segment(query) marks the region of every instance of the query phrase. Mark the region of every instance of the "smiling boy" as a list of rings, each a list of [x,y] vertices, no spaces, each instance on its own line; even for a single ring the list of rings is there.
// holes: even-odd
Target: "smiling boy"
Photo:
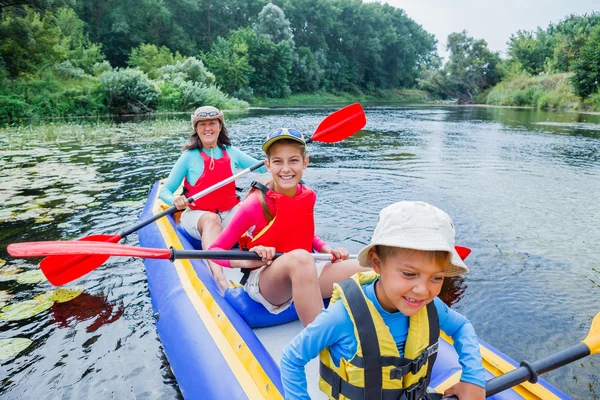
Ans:
[[[445,212],[429,204],[421,202],[398,202],[382,210],[370,245],[362,249],[359,255],[360,266],[373,268],[373,272],[359,273],[336,286],[330,305],[285,348],[281,360],[282,379],[287,399],[308,399],[304,366],[318,354],[320,359],[320,388],[331,399],[428,399],[427,388],[436,354],[440,329],[453,338],[462,368],[461,381],[447,390],[444,395],[457,395],[462,400],[485,399],[485,372],[482,366],[477,337],[471,324],[465,317],[450,309],[438,297],[445,277],[468,273],[468,269],[454,249],[455,230],[451,219]]]

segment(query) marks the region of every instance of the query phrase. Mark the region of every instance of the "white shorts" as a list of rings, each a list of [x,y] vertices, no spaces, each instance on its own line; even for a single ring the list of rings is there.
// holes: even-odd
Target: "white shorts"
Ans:
[[[198,221],[205,213],[209,213],[209,211],[199,210],[194,210],[187,207],[183,212],[180,218],[180,224],[186,231],[189,234],[193,237],[199,240],[202,240],[198,228]],[[231,220],[238,209],[239,209],[240,205],[238,204],[231,209],[226,211],[217,213],[221,220],[222,228],[226,228],[225,227]]]
[[[268,266],[264,266],[251,271],[245,284],[244,289],[252,299],[261,304],[272,314],[278,314],[286,310],[292,302],[292,298],[286,302],[280,305],[273,305],[264,298],[260,292],[259,287],[259,280],[261,272]],[[331,261],[315,261],[318,276],[319,278],[323,270]]]

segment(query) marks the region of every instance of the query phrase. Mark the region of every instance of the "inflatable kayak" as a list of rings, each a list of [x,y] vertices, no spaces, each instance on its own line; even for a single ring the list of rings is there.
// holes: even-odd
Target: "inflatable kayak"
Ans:
[[[204,260],[181,260],[145,259],[145,266],[157,330],[172,371],[183,395],[187,399],[284,399],[278,364],[282,349],[303,328],[292,310],[283,317],[274,320],[246,295],[241,287],[232,287],[223,295]],[[160,219],[139,231],[140,246],[192,250],[200,244],[177,227],[177,219],[171,215]],[[430,383],[431,389],[441,393],[460,379],[460,365],[450,339],[442,334],[437,357]],[[537,384],[525,383],[492,396],[491,399],[569,399],[566,395],[541,379]],[[515,368],[517,364],[507,356],[480,340],[484,366],[490,379]],[[157,182],[152,188],[140,219],[146,219],[170,207],[157,198],[161,183]],[[327,398],[318,388],[318,360],[313,360],[306,368],[310,396],[314,399]],[[227,278],[238,283],[242,275],[239,270],[225,270]]]

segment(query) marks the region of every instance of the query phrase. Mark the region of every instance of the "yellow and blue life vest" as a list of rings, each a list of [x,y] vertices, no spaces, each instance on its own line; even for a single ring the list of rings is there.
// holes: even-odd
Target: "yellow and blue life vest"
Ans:
[[[427,397],[427,387],[437,352],[439,335],[439,323],[437,311],[433,301],[414,316],[409,317],[409,329],[405,347],[404,357],[401,357],[393,337],[373,303],[365,295],[360,286],[373,282],[380,276],[372,271],[353,275],[350,279],[335,285],[331,304],[341,299],[354,325],[354,332],[357,342],[357,354],[350,360],[341,359],[339,367],[335,365],[328,348],[320,351],[320,389],[328,395],[330,399],[343,399],[416,400]]]

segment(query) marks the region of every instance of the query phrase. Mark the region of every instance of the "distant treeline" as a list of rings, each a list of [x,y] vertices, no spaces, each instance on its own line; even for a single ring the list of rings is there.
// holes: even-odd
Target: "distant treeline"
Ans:
[[[261,99],[285,98],[291,94],[384,95],[398,89],[420,88],[441,99],[509,105],[526,105],[547,108],[600,108],[598,85],[600,71],[600,14],[572,15],[557,23],[533,32],[519,31],[510,37],[507,60],[489,50],[486,41],[469,37],[466,31],[448,36],[449,59],[444,65],[437,55],[435,38],[407,16],[403,10],[381,3],[364,3],[360,0],[138,0],[2,0],[0,4],[0,123],[36,115],[91,115],[103,113],[139,113],[155,111],[188,111],[199,105],[211,104],[224,108],[242,108]]]
[[[399,9],[377,3],[362,4],[362,0],[267,1],[263,0],[129,0],[98,0],[92,1],[46,0],[24,1],[0,1],[0,73],[3,88],[0,94],[5,119],[27,114],[49,113],[61,115],[101,112],[143,112],[151,110],[187,110],[196,105],[208,102],[225,107],[231,97],[251,101],[256,97],[282,98],[292,93],[358,93],[415,86],[422,69],[437,60],[434,38]]]
[[[420,87],[443,97],[451,97],[463,102],[474,102],[500,105],[525,106],[554,109],[587,109],[600,110],[600,13],[596,12],[580,16],[571,15],[545,29],[539,28],[534,31],[518,31],[509,38],[507,59],[501,60],[498,54],[488,50],[486,42],[469,37],[466,32],[451,34],[448,39],[449,60],[443,67],[430,69],[424,72],[420,79]]]

